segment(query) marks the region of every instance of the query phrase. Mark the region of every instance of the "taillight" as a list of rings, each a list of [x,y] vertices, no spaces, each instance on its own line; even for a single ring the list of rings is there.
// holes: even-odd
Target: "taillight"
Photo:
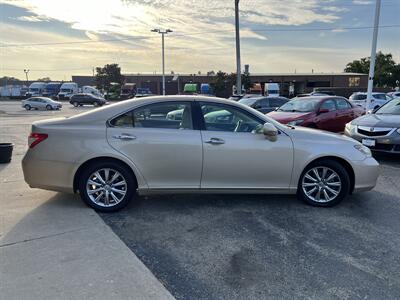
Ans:
[[[33,148],[38,144],[43,141],[48,137],[48,134],[36,133],[31,133],[28,138],[28,142],[29,148]]]

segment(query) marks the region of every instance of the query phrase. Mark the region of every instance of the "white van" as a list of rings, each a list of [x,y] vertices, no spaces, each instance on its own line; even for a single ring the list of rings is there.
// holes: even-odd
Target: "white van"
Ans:
[[[33,82],[29,87],[28,91],[25,95],[28,97],[34,97],[41,96],[47,84],[48,83],[42,82]]]
[[[79,92],[78,85],[77,83],[73,82],[66,82],[68,83],[63,83],[60,88],[60,91],[57,96],[58,96],[58,99],[62,100],[64,99],[69,100],[71,97]]]
[[[280,94],[280,88],[278,83],[265,83],[264,90],[264,95],[267,96],[279,96]]]
[[[82,93],[91,94],[95,96],[103,98],[103,96],[101,92],[97,89],[91,86],[83,86],[81,90]]]

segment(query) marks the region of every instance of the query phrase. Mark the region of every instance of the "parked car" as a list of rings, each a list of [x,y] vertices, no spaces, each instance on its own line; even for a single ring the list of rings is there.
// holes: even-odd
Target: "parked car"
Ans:
[[[400,98],[397,98],[387,103],[378,109],[375,113],[366,115],[356,119],[346,125],[345,134],[355,139],[375,151],[396,153],[400,153]]]
[[[186,192],[191,193],[207,192],[218,193],[257,193],[274,194],[278,193],[297,194],[299,198],[309,204],[317,206],[331,206],[337,204],[350,193],[372,189],[376,183],[379,165],[371,156],[369,148],[348,137],[307,128],[285,126],[247,106],[227,100],[212,97],[192,96],[167,96],[123,101],[98,110],[94,110],[68,118],[47,120],[33,123],[29,141],[29,148],[22,161],[25,181],[32,187],[65,192],[78,192],[85,203],[99,211],[115,211],[125,206],[137,194]],[[205,118],[209,111],[228,111],[233,117],[216,123]],[[171,120],[167,118],[167,112],[181,109],[183,113],[181,120]],[[164,112],[163,118],[159,112]]]
[[[60,102],[55,101],[49,98],[43,97],[32,97],[21,101],[21,106],[27,110],[29,110],[33,109],[38,110],[42,109],[49,110],[57,110],[62,108],[62,103]]]
[[[345,98],[336,96],[315,96],[311,97],[296,98],[288,102],[282,106],[276,111],[268,113],[268,116],[284,124],[295,125],[314,128],[334,132],[344,132],[345,124],[365,113],[363,109],[352,104]]]
[[[314,91],[314,92],[303,94],[299,94],[295,97],[299,98],[303,97],[318,96],[335,96],[334,92],[330,91]]]
[[[88,105],[100,106],[104,105],[106,102],[106,100],[104,98],[98,97],[94,95],[86,93],[82,93],[80,94],[76,94],[71,97],[70,102],[74,107],[82,106],[85,105],[90,104]]]
[[[244,95],[233,95],[229,97],[228,100],[237,101],[238,101],[243,98]],[[258,96],[260,96],[259,94]]]
[[[272,111],[289,101],[289,99],[284,97],[273,97],[272,96],[268,97],[248,98],[247,98],[239,100],[239,103],[249,106],[263,113],[267,113]]]
[[[373,92],[372,95],[371,103],[367,110],[373,110],[378,108],[385,104],[390,100],[393,98],[388,96],[384,93]],[[367,93],[357,92],[358,93],[353,93],[349,98],[349,99],[352,103],[365,109],[366,107]]]
[[[389,96],[391,98],[399,98],[400,96],[400,91],[393,91],[395,92],[390,92],[385,95]]]

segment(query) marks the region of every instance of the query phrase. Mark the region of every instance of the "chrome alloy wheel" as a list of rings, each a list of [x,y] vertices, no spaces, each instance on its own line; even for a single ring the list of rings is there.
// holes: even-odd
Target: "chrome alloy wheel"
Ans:
[[[102,207],[111,207],[116,205],[122,201],[126,194],[127,190],[127,184],[126,180],[122,174],[115,170],[110,168],[103,168],[92,173],[89,177],[86,184],[86,192],[92,202]]]
[[[302,187],[303,191],[308,198],[316,202],[322,203],[326,203],[331,201],[335,199],[339,194],[342,187],[342,183],[340,178],[338,174],[333,170],[327,167],[320,166],[310,169],[303,177],[302,183]]]

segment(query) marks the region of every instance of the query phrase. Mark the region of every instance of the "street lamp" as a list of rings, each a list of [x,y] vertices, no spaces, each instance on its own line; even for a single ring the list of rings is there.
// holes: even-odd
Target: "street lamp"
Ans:
[[[241,73],[241,69],[240,40],[239,18],[239,0],[235,0],[235,21],[236,41],[236,63],[237,69],[236,74],[237,72],[236,87],[236,92],[239,96],[240,95],[242,94]]]
[[[370,63],[369,76],[367,94],[366,107],[366,111],[368,111],[371,103],[372,98],[373,84],[375,69],[376,54],[377,42],[379,23],[380,14],[381,0],[376,0],[375,16],[374,20],[374,24],[373,37],[371,51]]]
[[[164,30],[158,29],[152,29],[151,32],[153,32],[161,34],[162,38],[162,89],[164,97],[165,95],[165,62],[164,45],[164,35],[170,33],[174,32],[173,31],[169,29]]]
[[[24,69],[24,72],[26,76],[26,82],[28,86],[28,74],[30,70],[28,69]]]

